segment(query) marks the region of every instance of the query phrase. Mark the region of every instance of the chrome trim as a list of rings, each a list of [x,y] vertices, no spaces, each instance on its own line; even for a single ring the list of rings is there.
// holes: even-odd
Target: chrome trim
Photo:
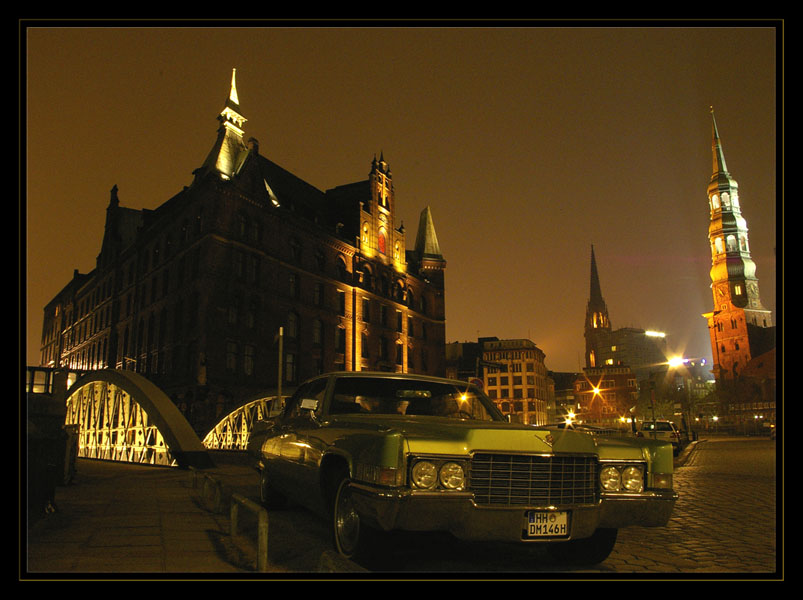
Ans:
[[[599,460],[595,454],[581,453],[543,453],[474,451],[472,455],[468,480],[468,489],[474,493],[474,503],[477,507],[554,508],[570,508],[584,506],[596,506],[599,502]]]

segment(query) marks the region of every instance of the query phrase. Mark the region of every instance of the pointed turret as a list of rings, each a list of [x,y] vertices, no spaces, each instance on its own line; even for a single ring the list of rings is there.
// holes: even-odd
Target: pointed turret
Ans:
[[[218,116],[221,125],[218,130],[218,136],[214,145],[201,168],[196,171],[196,177],[210,172],[216,172],[223,179],[231,179],[239,170],[248,152],[248,148],[243,140],[245,118],[241,113],[236,85],[236,69],[233,69],[229,94],[224,104],[224,108]]]
[[[442,285],[442,278],[446,263],[440,248],[435,229],[430,207],[428,205],[420,214],[419,224],[415,244],[414,256],[421,272],[429,279]]]
[[[243,126],[247,119],[240,113],[239,100],[236,85],[236,69],[233,69],[229,96],[225,103],[224,108],[219,117],[224,126],[236,132],[242,138],[243,132]]]
[[[435,230],[430,207],[428,206],[420,213],[419,226],[415,246],[415,250],[418,256],[423,259],[443,260],[437,237]]]

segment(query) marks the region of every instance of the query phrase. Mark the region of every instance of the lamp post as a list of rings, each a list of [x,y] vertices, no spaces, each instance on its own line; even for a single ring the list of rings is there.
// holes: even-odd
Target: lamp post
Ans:
[[[681,419],[685,429],[689,429],[692,423],[691,416],[691,387],[692,375],[686,366],[686,377],[681,373],[680,375],[683,379],[683,385],[685,393],[685,406],[681,405]],[[692,360],[679,356],[670,358],[668,364],[671,369],[678,371],[682,367]]]

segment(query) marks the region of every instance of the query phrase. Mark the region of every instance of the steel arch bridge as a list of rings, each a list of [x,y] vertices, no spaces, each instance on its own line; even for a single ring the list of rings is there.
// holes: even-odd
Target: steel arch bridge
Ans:
[[[195,432],[173,402],[153,383],[131,370],[110,370],[90,371],[73,384],[67,392],[65,425],[78,425],[78,456],[82,457],[154,465],[205,468],[212,465],[211,458]]]
[[[261,398],[251,401],[239,407],[224,417],[206,435],[203,440],[203,445],[209,450],[246,450],[249,436],[255,422],[266,419],[274,413],[277,398],[274,396]]]

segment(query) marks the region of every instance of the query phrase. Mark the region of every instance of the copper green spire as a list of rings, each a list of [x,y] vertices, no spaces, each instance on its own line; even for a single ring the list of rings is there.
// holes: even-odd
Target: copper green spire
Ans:
[[[430,207],[428,206],[421,212],[415,248],[420,257],[425,258],[433,258],[442,259],[442,256],[432,218]]]

